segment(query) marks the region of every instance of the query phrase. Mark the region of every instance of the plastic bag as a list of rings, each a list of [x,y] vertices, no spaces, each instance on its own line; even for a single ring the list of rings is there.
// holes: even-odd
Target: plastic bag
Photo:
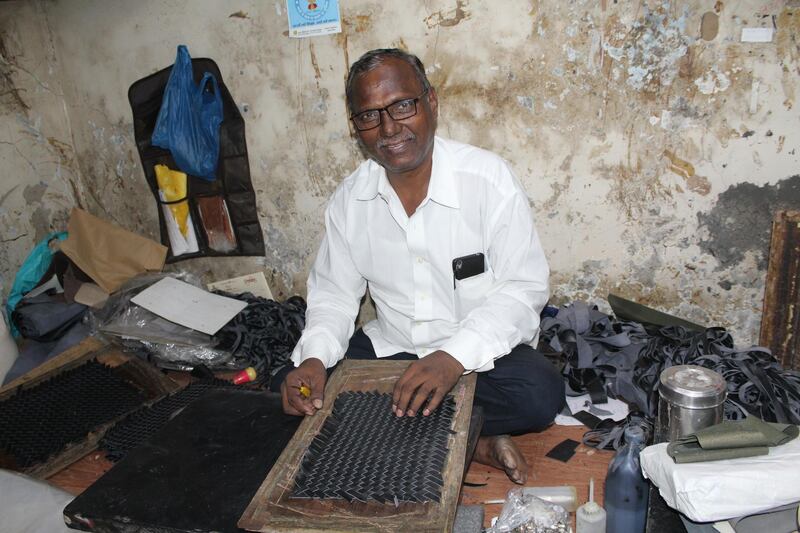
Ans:
[[[41,480],[35,479],[19,473],[0,469],[0,489],[4,497],[0,500],[0,515],[2,519],[0,526],[0,532],[29,533],[69,533],[77,531],[66,526],[63,508],[74,499],[74,496]]]
[[[176,59],[168,80],[151,140],[153,145],[170,150],[179,169],[189,174],[209,180],[214,180],[218,162],[219,150],[219,127],[223,118],[222,100],[217,81],[213,74],[205,72],[199,84],[194,83],[192,64],[186,45],[179,45]]]
[[[516,488],[509,491],[500,515],[495,524],[487,530],[487,533],[572,533],[568,514],[564,508],[558,505],[550,503],[538,497],[524,493],[522,488]]]
[[[135,352],[142,352],[154,356],[163,367],[185,369],[201,363],[211,367],[223,366],[231,361],[232,355],[229,351],[216,349],[217,339],[211,336],[171,322],[149,311],[130,302],[131,298],[154,283],[166,277],[176,278],[196,286],[203,287],[198,278],[186,272],[145,274],[132,279],[110,298],[102,309],[91,313],[89,321],[94,334],[101,334],[112,338],[125,349]]]
[[[25,260],[16,275],[7,301],[7,315],[9,319],[11,331],[14,337],[19,336],[19,332],[11,319],[13,311],[23,296],[36,286],[47,271],[52,261],[53,252],[48,244],[54,239],[61,241],[67,239],[67,232],[56,232],[50,234],[36,245]]]

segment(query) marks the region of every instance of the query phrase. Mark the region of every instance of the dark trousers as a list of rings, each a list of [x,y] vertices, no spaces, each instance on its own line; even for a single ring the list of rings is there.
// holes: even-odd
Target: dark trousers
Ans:
[[[474,402],[483,408],[485,418],[481,435],[519,434],[540,431],[549,426],[564,403],[565,393],[563,379],[551,363],[540,353],[527,345],[520,344],[508,354],[494,361],[494,368],[487,372],[478,372]],[[359,328],[350,340],[345,359],[377,359],[371,340]],[[402,352],[380,360],[417,360],[416,354]],[[279,390],[280,384],[291,367],[274,375],[271,386],[272,390]]]

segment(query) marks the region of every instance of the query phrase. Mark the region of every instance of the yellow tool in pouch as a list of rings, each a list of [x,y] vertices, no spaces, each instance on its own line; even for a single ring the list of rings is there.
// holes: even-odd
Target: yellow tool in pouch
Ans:
[[[187,175],[183,172],[171,170],[166,165],[155,165],[156,177],[159,189],[163,194],[164,201],[169,202],[173,202],[184,199],[184,201],[168,205],[183,236],[187,237],[187,221],[189,213],[188,201],[185,200],[187,193]]]

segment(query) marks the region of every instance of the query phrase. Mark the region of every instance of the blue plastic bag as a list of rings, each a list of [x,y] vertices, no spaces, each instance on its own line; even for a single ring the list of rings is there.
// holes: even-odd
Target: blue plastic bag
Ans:
[[[12,334],[16,337],[20,335],[12,319],[12,313],[23,296],[34,288],[40,281],[42,277],[47,271],[52,261],[53,252],[49,247],[49,243],[52,239],[64,240],[68,237],[68,232],[55,232],[50,234],[36,245],[25,260],[16,274],[7,302],[6,310]]]
[[[186,45],[179,45],[176,59],[167,83],[151,141],[153,145],[169,150],[179,169],[188,174],[210,180],[214,180],[219,157],[219,128],[223,118],[222,100],[216,79],[213,74],[206,72],[198,85],[194,83],[191,59]]]

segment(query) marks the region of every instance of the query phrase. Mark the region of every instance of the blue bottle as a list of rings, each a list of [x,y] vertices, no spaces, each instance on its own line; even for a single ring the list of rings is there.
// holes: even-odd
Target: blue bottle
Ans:
[[[649,485],[641,473],[639,454],[644,445],[645,435],[641,427],[631,426],[624,430],[625,443],[616,453],[609,466],[608,472],[605,483],[605,507],[607,514],[606,533],[643,533],[645,529],[649,491]]]

